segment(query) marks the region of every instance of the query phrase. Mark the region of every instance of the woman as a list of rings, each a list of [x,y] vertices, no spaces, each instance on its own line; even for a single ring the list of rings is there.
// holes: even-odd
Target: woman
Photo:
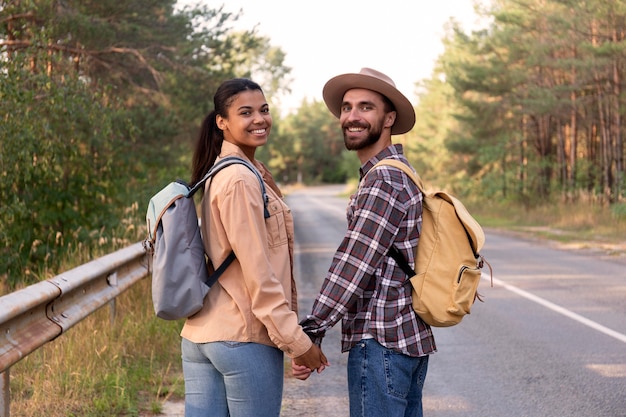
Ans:
[[[247,159],[258,169],[266,185],[270,217],[265,220],[260,184],[254,173],[240,163],[226,167],[206,183],[201,204],[202,233],[206,252],[213,265],[220,265],[232,249],[237,257],[207,294],[201,311],[187,319],[182,330],[182,356],[185,381],[185,413],[186,417],[205,416],[279,416],[283,384],[283,351],[301,368],[293,374],[303,380],[313,368],[320,370],[328,363],[320,349],[314,345],[298,324],[295,282],[293,276],[293,220],[272,177],[263,164],[255,160],[255,150],[267,142],[272,123],[268,104],[259,85],[248,79],[233,79],[222,83],[214,97],[214,110],[204,120],[194,155],[192,182],[198,182],[219,157],[236,156]]]

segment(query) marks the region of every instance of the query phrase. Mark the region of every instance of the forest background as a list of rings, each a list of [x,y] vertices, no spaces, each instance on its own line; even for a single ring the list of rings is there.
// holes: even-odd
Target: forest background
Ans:
[[[123,245],[141,235],[146,200],[172,178],[188,178],[193,142],[202,117],[210,111],[215,87],[230,77],[251,77],[261,83],[270,102],[278,93],[288,91],[289,68],[284,65],[285,53],[254,31],[233,31],[232,24],[239,16],[206,6],[176,10],[174,0],[96,1],[13,0],[0,2],[0,202],[0,270],[9,286],[32,281],[57,270],[68,249]],[[476,12],[492,23],[480,31],[465,34],[452,20],[446,29],[445,46],[430,79],[418,80],[417,126],[409,133],[398,138],[416,169],[428,181],[471,201],[508,202],[530,208],[559,202],[591,202],[611,206],[617,216],[624,213],[624,114],[626,2],[622,1],[496,1]],[[272,140],[258,154],[282,184],[343,182],[356,177],[358,161],[344,149],[339,125],[322,103],[304,101],[296,111],[284,116],[275,110]]]
[[[219,83],[233,77],[251,77],[261,84],[271,105],[279,93],[287,92],[290,69],[284,63],[285,53],[255,31],[233,30],[237,15],[206,6],[177,10],[175,0],[0,0],[0,261],[1,294],[57,274],[68,268],[145,238],[145,208],[149,197],[174,178],[188,179],[195,136],[202,118],[212,109],[212,97]],[[626,2],[610,0],[494,0],[476,11],[490,24],[466,34],[453,20],[446,27],[443,50],[429,79],[415,80],[419,96],[415,129],[395,139],[403,145],[412,164],[424,179],[461,197],[483,222],[494,225],[536,220],[553,225],[574,219],[575,234],[600,233],[599,216],[607,228],[622,234],[626,217],[624,162],[626,33]],[[282,185],[355,182],[359,164],[354,154],[345,151],[338,123],[322,102],[304,100],[296,111],[282,116],[278,102],[273,106],[274,125],[270,142],[257,153]],[[121,410],[137,410],[137,393],[112,390]],[[148,384],[156,398],[169,390],[162,387],[165,379]],[[18,380],[27,399],[37,394],[26,387],[34,381]]]

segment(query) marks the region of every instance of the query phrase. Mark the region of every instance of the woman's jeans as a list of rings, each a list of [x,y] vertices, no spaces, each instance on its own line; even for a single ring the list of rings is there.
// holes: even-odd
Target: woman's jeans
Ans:
[[[256,343],[230,342],[217,342],[197,344],[183,338],[181,344],[183,369],[185,382],[185,417],[276,417],[280,414],[283,386],[283,352],[276,348]]]
[[[350,417],[422,417],[422,391],[428,367],[428,356],[420,357],[411,357],[384,347],[374,339],[364,339],[351,348],[348,359],[348,376]]]

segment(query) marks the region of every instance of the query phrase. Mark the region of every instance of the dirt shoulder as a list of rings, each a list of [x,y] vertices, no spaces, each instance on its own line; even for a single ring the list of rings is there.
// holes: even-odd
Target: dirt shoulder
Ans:
[[[582,254],[626,264],[626,237],[621,241],[613,241],[601,237],[590,239],[578,239],[572,232],[568,232],[558,229],[546,227],[526,227],[514,230],[490,228],[485,228],[486,233],[495,233],[518,237],[523,239],[536,241],[554,248],[562,250],[575,251]]]

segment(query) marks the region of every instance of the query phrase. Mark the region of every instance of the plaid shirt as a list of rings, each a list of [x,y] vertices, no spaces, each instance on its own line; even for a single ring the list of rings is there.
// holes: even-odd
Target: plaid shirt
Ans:
[[[422,194],[414,183],[401,170],[383,165],[365,176],[375,163],[384,158],[398,159],[407,164],[401,145],[391,145],[360,167],[361,180],[358,190],[351,198],[347,210],[348,230],[336,252],[320,292],[314,303],[312,312],[300,323],[315,343],[320,344],[325,332],[342,318],[342,351],[345,352],[365,337],[374,337],[381,345],[412,357],[423,356],[437,351],[431,328],[417,316],[412,307],[411,284],[406,275],[387,253],[393,244],[414,268],[415,252],[421,228]]]

